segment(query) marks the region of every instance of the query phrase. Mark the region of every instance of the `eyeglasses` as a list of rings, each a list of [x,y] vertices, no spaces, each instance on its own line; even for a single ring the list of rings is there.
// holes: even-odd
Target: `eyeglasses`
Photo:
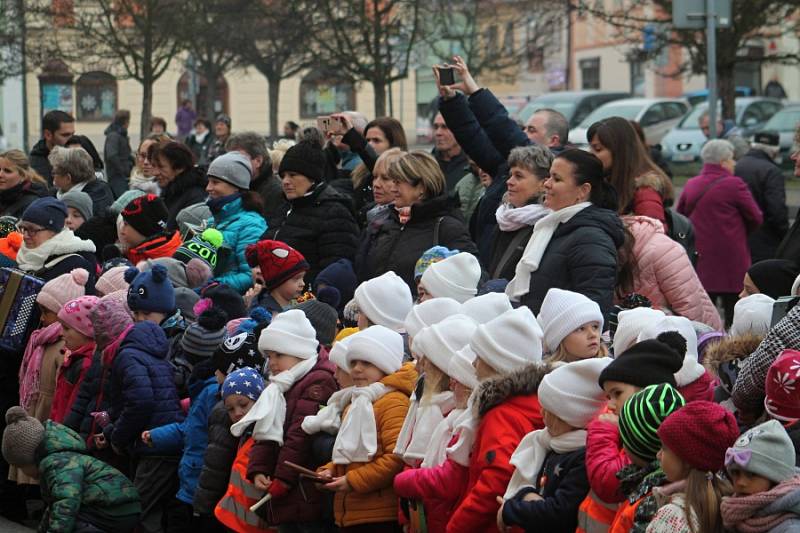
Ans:
[[[25,234],[33,236],[41,232],[46,230],[46,228],[41,228],[33,226],[19,224],[15,227],[21,234],[25,235]]]

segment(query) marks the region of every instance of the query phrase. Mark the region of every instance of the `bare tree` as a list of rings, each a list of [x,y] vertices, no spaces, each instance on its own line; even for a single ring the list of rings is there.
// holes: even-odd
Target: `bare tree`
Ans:
[[[743,58],[738,53],[759,37],[778,39],[797,30],[795,19],[800,7],[800,0],[733,0],[731,27],[717,29],[717,51],[716,62],[719,91],[722,102],[722,117],[735,118],[735,64],[745,61],[753,61],[762,64],[800,64],[800,54],[794,51]],[[661,75],[678,77],[686,73],[703,74],[707,72],[705,32],[692,30],[677,30],[672,27],[672,0],[652,0],[652,15],[641,9],[641,2],[623,2],[619,9],[607,10],[602,3],[589,0],[577,0],[576,8],[602,20],[614,27],[620,38],[635,42],[641,40],[643,30],[649,26],[651,39],[646,56],[652,58],[658,56],[666,47],[681,46],[687,51],[687,57],[674,72],[666,72]]]
[[[8,1],[0,1],[0,84],[5,79],[22,75],[25,69],[24,62],[25,29],[27,25],[24,2],[23,0],[10,0]]]

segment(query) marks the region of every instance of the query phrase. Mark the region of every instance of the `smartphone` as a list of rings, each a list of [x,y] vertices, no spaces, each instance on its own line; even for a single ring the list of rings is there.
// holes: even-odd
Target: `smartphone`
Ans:
[[[437,67],[439,75],[440,83],[443,86],[447,86],[455,84],[455,75],[453,67]]]
[[[348,132],[346,132],[344,121],[341,117],[337,117],[331,116],[329,119],[329,130],[331,134],[336,135],[343,135]]]
[[[330,116],[321,116],[317,118],[317,127],[321,130],[323,134],[327,134],[330,130],[331,126],[331,120],[332,120]]]

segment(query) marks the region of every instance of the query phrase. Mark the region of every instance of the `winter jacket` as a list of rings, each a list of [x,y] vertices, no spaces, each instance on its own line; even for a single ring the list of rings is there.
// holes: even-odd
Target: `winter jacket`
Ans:
[[[678,388],[678,390],[687,403],[694,401],[713,401],[714,397],[714,390],[716,386],[716,379],[706,370],[703,374],[694,381]]]
[[[39,198],[50,195],[45,184],[28,180],[22,182],[16,186],[6,190],[0,191],[0,216],[11,216],[20,219],[23,213],[32,202]]]
[[[166,361],[168,342],[163,330],[151,321],[136,323],[128,333],[113,361],[111,376],[112,382],[110,416],[112,423],[104,428],[103,433],[117,449],[127,449],[133,455],[153,455],[152,449],[143,444],[140,438],[142,431],[179,421],[183,418],[174,381],[171,365]]]
[[[194,153],[197,165],[205,167],[208,163],[208,152],[215,139],[214,135],[210,130],[203,139],[202,142],[197,139],[197,134],[191,134],[186,137],[185,143],[192,151]]]
[[[208,445],[208,421],[210,413],[218,399],[219,385],[215,376],[193,382],[189,386],[191,402],[189,413],[182,423],[175,422],[150,430],[153,453],[160,455],[175,455],[182,454],[178,470],[180,487],[176,497],[184,503],[192,504],[200,473],[202,469],[204,454]]]
[[[230,248],[231,253],[226,265],[218,264],[215,269],[216,276],[214,280],[226,284],[242,295],[252,286],[252,278],[251,271],[245,256],[245,250],[248,245],[256,243],[267,229],[265,218],[255,211],[249,211],[244,209],[241,198],[237,198],[223,206],[208,222],[209,227],[213,227],[222,232],[225,245]]]
[[[50,150],[47,146],[46,141],[42,138],[32,147],[29,155],[30,167],[34,170],[42,177],[46,180],[49,185],[53,184],[52,175],[52,168],[49,161],[49,154]]]
[[[652,490],[667,483],[666,477],[656,460],[645,468],[630,464],[618,473],[627,494],[626,498],[619,507],[608,533],[628,533],[632,531],[639,532],[644,531],[647,525],[653,518],[658,509],[658,504]]]
[[[92,179],[86,182],[81,191],[89,195],[92,200],[93,208],[93,215],[103,215],[115,199],[112,191],[107,183],[98,179]]]
[[[95,350],[95,345],[93,342],[68,353],[59,371],[50,417],[54,422],[62,423],[71,409],[83,380],[92,361],[92,357]]]
[[[305,277],[306,284],[311,285],[318,272],[330,264],[342,258],[353,260],[358,243],[358,227],[355,221],[351,200],[324,183],[319,183],[309,194],[285,203],[265,234],[264,238],[282,241],[297,249],[304,257],[311,267]]]
[[[271,441],[256,441],[250,453],[247,474],[248,479],[253,480],[256,474],[263,474],[271,478],[280,480],[290,490],[283,496],[272,499],[259,514],[264,517],[272,524],[278,524],[302,521],[316,521],[320,519],[321,504],[322,496],[313,484],[299,477],[298,473],[285,465],[286,460],[313,470],[320,465],[315,463],[312,454],[313,435],[309,435],[300,427],[305,417],[316,415],[329,397],[339,388],[333,376],[335,366],[327,358],[318,360],[317,364],[301,379],[294,384],[284,395],[286,402],[286,413],[284,425],[284,442],[282,447]]]
[[[461,206],[461,210],[465,220],[469,221],[481,197],[483,196],[485,189],[481,182],[480,177],[470,171],[459,180],[454,189],[459,199]]]
[[[739,364],[739,372],[732,393],[732,399],[737,408],[752,413],[760,413],[762,408],[765,395],[765,384],[767,372],[769,368],[785,349],[800,349],[800,306],[795,306],[776,325],[772,327],[756,350]]]
[[[447,532],[480,531],[485,532],[496,531],[496,515],[499,508],[496,497],[504,493],[515,468],[509,462],[511,456],[524,436],[531,431],[544,428],[537,392],[541,380],[549,369],[544,365],[530,365],[521,370],[482,383],[477,393],[477,407],[480,420],[470,458],[469,477],[465,497],[460,501],[447,526]]]
[[[213,515],[215,506],[226,492],[231,474],[231,467],[236,457],[239,440],[230,433],[231,419],[222,401],[218,401],[211,411],[208,418],[208,444],[202,462],[202,469],[199,476],[192,503],[194,512],[200,515],[208,516]]]
[[[499,227],[495,227],[493,234],[494,235],[491,256],[488,262],[488,267],[489,279],[505,279],[509,281],[514,277],[517,264],[521,258],[525,248],[533,232],[533,225],[523,227],[517,230],[508,232],[500,230]],[[508,249],[513,245],[513,250]]]
[[[64,346],[64,341],[60,339],[54,343],[43,346],[44,352],[41,359],[38,396],[32,410],[31,415],[42,422],[50,417],[58,373],[65,357],[66,348]]]
[[[377,450],[372,460],[367,463],[353,463],[345,465],[326,464],[324,468],[332,471],[335,478],[346,474],[352,492],[336,492],[334,496],[334,508],[336,524],[342,527],[393,521],[397,520],[397,498],[393,489],[393,479],[403,468],[402,458],[391,453],[395,446],[409,406],[409,398],[418,376],[412,364],[406,363],[398,371],[383,378],[380,383],[395,389],[374,402],[373,407],[377,432]],[[346,410],[342,418],[347,416]]]
[[[172,231],[179,229],[176,219],[179,212],[185,208],[195,204],[204,202],[208,196],[205,190],[206,184],[206,179],[202,172],[196,167],[192,167],[183,171],[172,180],[161,192],[161,196],[168,209],[169,215],[167,222],[167,230]]]
[[[469,159],[462,149],[458,154],[449,159],[445,160],[442,155],[438,150],[434,149],[432,153],[438,163],[446,181],[446,190],[449,192],[455,192],[456,186],[468,170],[469,163]]]
[[[138,514],[141,510],[139,494],[130,480],[117,470],[88,454],[86,447],[78,434],[66,427],[51,421],[46,421],[43,443],[37,449],[37,457],[40,476],[42,498],[47,506],[40,527],[40,531],[53,532],[73,532],[79,514],[89,518],[94,513],[108,517],[125,517]]]
[[[547,455],[541,470],[537,477],[536,487],[525,487],[505,503],[503,510],[503,520],[507,526],[519,526],[530,532],[544,531],[555,533],[574,533],[577,526],[578,508],[589,491],[589,487],[584,462],[585,447],[575,451],[562,454],[551,452]],[[524,502],[522,497],[531,492],[539,494],[544,500],[531,502]]]
[[[609,422],[599,420],[595,420],[588,425],[587,444],[585,458],[586,470],[591,489],[600,501],[611,503],[618,503],[623,501],[625,496],[620,490],[620,482],[616,475],[623,467],[632,463],[624,451],[617,426]]]
[[[645,295],[652,303],[654,308],[665,309],[694,321],[703,323],[717,330],[723,329],[718,312],[705,291],[683,247],[664,234],[663,225],[651,217],[627,216],[621,219],[634,238],[633,257],[636,263],[636,275],[631,292]]]
[[[646,533],[690,533],[700,530],[700,526],[695,514],[686,505],[685,497],[683,493],[676,493],[669,498],[668,502],[661,506],[653,519],[647,527]],[[692,516],[692,526],[690,526],[688,516]]]
[[[744,275],[750,265],[750,254],[747,244],[747,235],[762,223],[762,215],[745,183],[718,164],[705,164],[699,176],[690,179],[685,186],[677,205],[677,211],[690,218],[696,234],[696,246],[699,256],[696,268],[699,278],[708,293],[739,293],[742,289]]]
[[[475,254],[477,250],[469,235],[455,196],[443,194],[437,197],[425,200],[411,206],[411,217],[405,225],[401,224],[396,210],[391,210],[387,219],[379,225],[370,245],[361,247],[359,256],[356,260],[356,274],[361,282],[370,279],[391,270],[403,279],[411,289],[412,295],[416,295],[416,283],[414,279],[414,267],[421,254],[436,244],[452,249]],[[434,238],[438,226],[438,241]]]
[[[764,151],[756,149],[750,149],[744,157],[737,161],[735,172],[748,186],[753,197],[763,214],[763,225],[751,234],[748,240],[753,263],[774,257],[778,246],[788,230],[789,225],[786,201],[785,180],[780,168],[775,163]]]
[[[590,205],[573,216],[568,222],[560,224],[553,234],[536,271],[531,274],[530,291],[520,298],[520,302],[530,308],[537,316],[543,300],[548,290],[554,287],[579,293],[596,302],[606,317],[612,308],[614,291],[616,285],[617,249],[624,243],[624,232],[622,222],[615,212]]]
[[[125,256],[135,265],[142,261],[164,257],[171,257],[177,249],[181,246],[182,242],[179,231],[173,231],[157,235],[145,241],[137,246],[126,251]]]
[[[665,223],[664,204],[664,185],[661,176],[654,172],[649,172],[635,179],[636,187],[631,205],[625,212],[625,214],[633,214],[639,216],[645,216],[658,220],[663,224]]]
[[[256,192],[261,196],[264,208],[264,217],[267,222],[267,226],[273,226],[272,220],[281,215],[281,210],[286,200],[282,188],[280,179],[274,175],[271,165],[265,165],[259,174],[251,181],[250,190]]]
[[[103,157],[106,167],[106,172],[109,182],[127,181],[130,175],[134,165],[127,129],[118,123],[114,122],[109,125],[104,132],[105,136],[104,152]]]

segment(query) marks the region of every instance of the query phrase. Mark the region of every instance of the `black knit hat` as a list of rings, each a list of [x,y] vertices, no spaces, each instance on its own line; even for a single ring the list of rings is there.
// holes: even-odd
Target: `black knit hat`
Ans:
[[[331,346],[335,338],[338,315],[337,311],[330,305],[317,299],[311,299],[298,304],[294,308],[301,310],[312,325],[316,332],[316,339],[322,345],[327,346]]]
[[[794,282],[800,272],[800,267],[793,261],[781,259],[770,259],[760,261],[752,265],[747,273],[760,292],[774,299],[777,299],[783,296],[789,296]]]
[[[201,296],[212,300],[214,307],[225,311],[229,320],[248,316],[243,296],[226,284],[215,283],[208,286],[201,291]]]
[[[656,339],[646,340],[635,344],[621,354],[602,371],[598,380],[601,388],[606,381],[615,381],[629,384],[644,388],[650,385],[664,383],[676,386],[674,374],[681,369],[684,357],[680,352],[680,341],[671,337],[672,332],[667,332]],[[683,341],[683,352],[685,352],[685,341]]]
[[[225,339],[216,349],[213,354],[212,359],[215,369],[227,374],[239,368],[249,367],[254,368],[260,371],[264,368],[266,362],[264,358],[258,350],[258,336],[254,331],[238,330],[235,333]]]
[[[322,150],[318,145],[308,142],[301,142],[291,147],[290,147],[283,157],[280,164],[278,173],[282,177],[284,172],[290,171],[303,175],[312,181],[317,182],[323,178],[325,163],[325,156]]]
[[[148,238],[160,234],[166,230],[169,213],[167,208],[163,200],[152,193],[136,198],[126,205],[121,214],[124,221],[144,237]]]

